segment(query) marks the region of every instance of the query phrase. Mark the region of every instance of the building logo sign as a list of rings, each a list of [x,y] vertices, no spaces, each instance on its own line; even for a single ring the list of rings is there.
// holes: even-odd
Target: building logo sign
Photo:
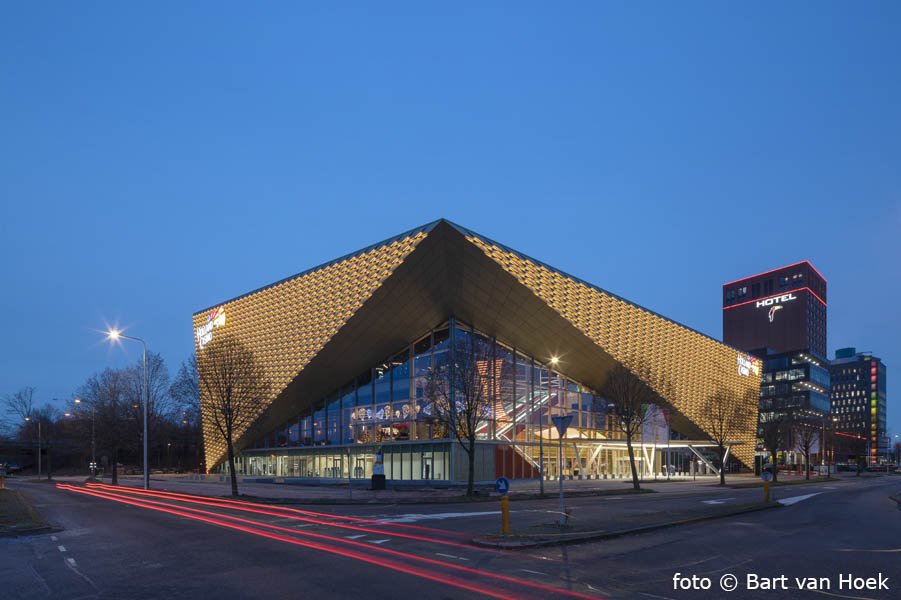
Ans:
[[[223,307],[219,307],[208,313],[208,318],[206,323],[195,330],[197,341],[200,349],[203,349],[208,343],[212,341],[214,329],[224,326],[226,322],[226,316]]]
[[[747,377],[752,375],[756,376],[760,376],[760,362],[759,360],[748,355],[738,354],[737,357],[738,373],[743,376]]]
[[[796,300],[798,298],[793,293],[789,293],[780,296],[776,296],[757,301],[756,304],[756,308],[766,307],[770,307],[776,305],[783,304],[790,301]]]
[[[769,321],[770,323],[774,322],[774,318],[777,311],[782,309],[783,307],[780,305],[775,305],[771,307],[770,308],[768,315]]]

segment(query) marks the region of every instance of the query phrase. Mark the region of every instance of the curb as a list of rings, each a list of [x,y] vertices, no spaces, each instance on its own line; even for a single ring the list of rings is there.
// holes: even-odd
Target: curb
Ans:
[[[843,478],[820,478],[808,480],[798,480],[778,481],[770,484],[771,489],[786,487],[792,487],[808,485],[824,484],[843,483],[847,480]],[[763,481],[755,481],[753,482],[746,482],[731,484],[726,484],[725,488],[732,489],[757,489],[763,487]]]
[[[499,502],[500,496],[496,494],[481,494],[474,496],[457,496],[426,498],[406,498],[402,497],[387,499],[378,498],[353,500],[345,498],[280,498],[262,497],[240,494],[238,500],[242,499],[265,504],[330,505],[361,505],[366,506],[387,505],[422,505],[445,504],[476,504],[490,502]],[[578,493],[568,494],[568,497],[593,497],[655,494],[654,490],[641,489],[637,492],[630,490],[626,491],[616,490],[586,493]],[[555,494],[518,494],[509,496],[510,502],[519,501],[555,499]],[[210,496],[224,498],[234,498],[230,496]]]
[[[315,505],[360,506],[427,505],[454,504],[476,504],[500,501],[500,496],[493,492],[489,493],[481,492],[473,496],[417,497],[404,497],[402,492],[396,497],[359,499],[337,498],[321,498],[262,497],[240,493],[236,498],[229,494],[223,495],[205,494],[194,492],[194,495],[206,497],[250,501],[263,504],[280,505]],[[631,489],[625,490],[592,490],[568,492],[568,497],[595,497],[633,495],[643,496],[658,493],[654,490],[642,488],[637,491]],[[511,501],[545,500],[556,498],[555,494],[522,493],[508,496]],[[180,490],[163,490],[179,493],[184,493]],[[357,491],[369,491],[361,489]]]
[[[603,532],[591,532],[584,534],[562,534],[571,536],[557,539],[517,540],[494,540],[483,537],[472,538],[472,543],[477,546],[513,550],[592,542],[639,534],[677,526],[692,524],[743,514],[775,508],[782,506],[777,502],[742,507],[738,509],[712,515],[705,515],[622,530]]]
[[[62,531],[62,529],[48,524],[29,529],[23,529],[15,531],[0,531],[0,538],[10,538],[30,536],[54,532],[58,531]]]

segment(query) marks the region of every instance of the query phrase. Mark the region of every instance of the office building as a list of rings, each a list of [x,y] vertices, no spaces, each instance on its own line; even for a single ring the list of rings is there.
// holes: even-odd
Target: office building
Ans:
[[[866,456],[866,464],[873,467],[887,460],[891,452],[886,433],[886,367],[880,359],[867,352],[859,352],[854,348],[836,349],[834,360],[829,363],[832,384],[831,399],[832,424],[836,437],[837,461],[854,463],[861,455]]]

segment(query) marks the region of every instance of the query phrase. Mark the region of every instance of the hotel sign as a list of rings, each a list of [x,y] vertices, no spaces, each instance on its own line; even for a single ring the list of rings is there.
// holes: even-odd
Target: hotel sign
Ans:
[[[759,376],[760,372],[760,362],[759,360],[748,355],[738,354],[737,357],[738,373],[741,375],[746,377],[752,375]]]
[[[208,343],[212,341],[214,329],[224,326],[226,322],[226,316],[223,307],[219,307],[208,313],[207,323],[195,329],[196,338],[200,349],[203,349]]]
[[[796,300],[798,298],[793,293],[789,293],[780,296],[776,296],[757,301],[755,306],[758,308],[765,307],[769,307],[774,305],[783,304],[790,301]]]

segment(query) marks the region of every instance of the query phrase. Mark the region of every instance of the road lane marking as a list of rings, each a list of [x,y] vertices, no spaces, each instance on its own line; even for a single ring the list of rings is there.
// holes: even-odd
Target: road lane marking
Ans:
[[[361,538],[366,537],[365,534],[361,534],[357,535],[345,536],[345,539],[356,540]]]
[[[481,512],[453,512],[443,513],[423,514],[413,513],[401,515],[395,518],[379,519],[380,523],[411,523],[423,520],[442,520],[454,518],[458,518],[493,515],[499,515],[501,511],[483,511]]]
[[[520,571],[526,572],[528,573],[546,576],[549,574],[542,572],[526,569],[520,569]]]
[[[702,503],[714,505],[723,503],[730,500],[734,500],[736,498],[732,497],[731,497],[726,498],[709,500],[706,500],[702,501]]]
[[[809,590],[805,589],[804,591],[807,591],[817,593],[828,596],[840,598],[844,598],[852,600],[873,600],[872,598],[866,597],[851,596],[839,594],[822,590]],[[790,588],[793,589],[801,589],[799,588]]]
[[[100,594],[100,588],[88,577],[79,571],[76,564],[75,560],[71,558],[68,558],[65,563],[68,568],[85,581],[95,590],[96,594]]]
[[[821,493],[817,492],[815,493],[809,494],[791,497],[778,500],[778,503],[785,506],[789,506],[813,497]]]
[[[58,537],[54,535],[55,536],[51,536],[51,540],[55,542],[56,541],[58,541]]]
[[[59,551],[63,553],[67,552],[66,551],[66,549],[63,545],[59,545],[58,548]]]
[[[459,560],[466,561],[470,560],[468,558],[452,555],[441,553],[436,552],[435,555],[444,557]]]
[[[699,560],[686,563],[679,564],[674,566],[673,568],[686,568],[690,566],[695,566],[718,558],[722,555],[717,554]]]
[[[390,541],[390,538],[385,538],[387,539],[375,540],[369,540],[368,539],[369,543],[378,544],[380,544],[379,545],[387,542]]]

